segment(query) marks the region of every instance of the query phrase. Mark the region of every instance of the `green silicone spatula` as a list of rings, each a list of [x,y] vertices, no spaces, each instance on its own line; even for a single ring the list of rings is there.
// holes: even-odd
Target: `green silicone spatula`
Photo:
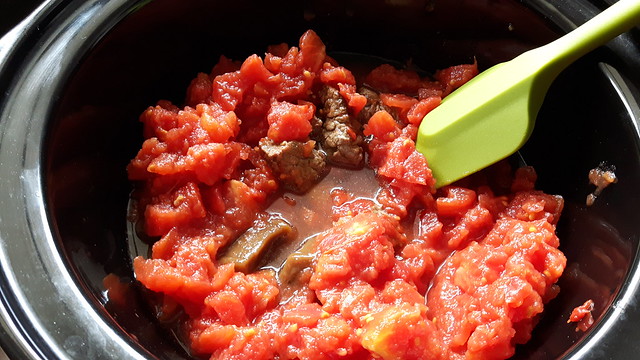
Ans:
[[[424,118],[419,129],[416,147],[427,159],[439,187],[453,182],[490,165],[516,152],[526,141],[532,132],[538,111],[549,87],[558,74],[567,66],[587,53],[640,23],[640,0],[620,0],[586,23],[551,43],[524,53],[510,61],[499,64],[483,72],[445,98],[441,104]]]

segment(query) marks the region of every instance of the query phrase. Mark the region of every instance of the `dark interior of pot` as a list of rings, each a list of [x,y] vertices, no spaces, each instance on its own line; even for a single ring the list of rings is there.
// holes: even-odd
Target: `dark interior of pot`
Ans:
[[[78,285],[104,319],[151,354],[161,358],[188,358],[187,353],[158,322],[133,279],[127,242],[127,204],[131,188],[125,168],[141,144],[142,136],[138,115],[161,98],[181,103],[188,83],[199,72],[208,72],[221,54],[239,60],[253,53],[263,54],[267,45],[283,42],[294,44],[305,30],[314,29],[326,43],[329,52],[353,52],[378,56],[401,62],[411,59],[417,66],[428,71],[474,60],[482,69],[558,37],[559,30],[550,21],[516,1],[428,0],[369,1],[294,1],[278,6],[266,1],[181,1],[155,0],[137,10],[110,31],[84,59],[68,82],[48,135],[49,150],[45,157],[48,201],[59,248],[67,260],[68,270],[76,277]],[[595,301],[593,332],[619,292],[637,250],[640,213],[633,209],[640,200],[634,184],[640,183],[640,163],[637,131],[618,93],[613,89],[607,69],[598,63],[621,64],[617,53],[602,48],[579,61],[558,77],[539,116],[534,135],[522,151],[523,158],[539,172],[538,188],[565,197],[566,208],[557,230],[569,263],[560,283],[561,294],[547,306],[530,343],[518,348],[516,358],[548,359],[563,356],[590,333],[575,332],[575,326],[565,323],[572,309],[590,298]],[[615,166],[620,182],[605,190],[592,207],[585,206],[586,195],[593,191],[586,174],[603,161]],[[124,302],[107,298],[102,280],[111,272],[130,284],[124,287]]]

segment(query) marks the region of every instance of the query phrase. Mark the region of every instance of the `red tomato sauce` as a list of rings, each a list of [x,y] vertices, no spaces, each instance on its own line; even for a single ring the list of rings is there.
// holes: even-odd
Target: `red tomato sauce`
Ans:
[[[313,31],[306,31],[297,47],[274,45],[263,58],[253,54],[240,64],[222,57],[210,74],[199,74],[188,87],[182,108],[163,100],[140,115],[146,140],[128,167],[129,178],[137,183],[136,199],[140,205],[145,234],[156,239],[148,257],[137,257],[133,264],[137,281],[159,296],[159,319],[180,318],[175,328],[194,355],[220,359],[503,359],[513,356],[517,344],[526,343],[545,304],[559,292],[555,284],[567,263],[554,230],[563,206],[563,198],[534,190],[535,172],[527,167],[511,173],[505,165],[438,190],[425,158],[414,149],[418,124],[445,96],[478,73],[476,64],[460,65],[438,71],[432,80],[386,64],[374,69],[361,81],[326,55],[325,45]],[[249,232],[271,227],[288,239],[260,255],[257,268],[240,272],[238,263],[224,261],[227,252]]]

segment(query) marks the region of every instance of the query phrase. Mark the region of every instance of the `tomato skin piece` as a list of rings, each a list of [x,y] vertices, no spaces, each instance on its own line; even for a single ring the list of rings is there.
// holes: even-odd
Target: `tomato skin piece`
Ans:
[[[570,315],[568,322],[577,322],[583,319],[586,315],[592,311],[594,307],[594,303],[592,299],[590,299],[586,301],[581,305],[573,309]]]

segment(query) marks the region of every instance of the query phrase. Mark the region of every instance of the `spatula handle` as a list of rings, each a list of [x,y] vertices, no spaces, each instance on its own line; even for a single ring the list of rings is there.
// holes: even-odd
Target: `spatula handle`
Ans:
[[[551,70],[561,71],[574,61],[619,35],[640,24],[640,0],[619,0],[619,1],[574,30],[553,42],[536,50],[537,55],[542,59],[547,62]]]

